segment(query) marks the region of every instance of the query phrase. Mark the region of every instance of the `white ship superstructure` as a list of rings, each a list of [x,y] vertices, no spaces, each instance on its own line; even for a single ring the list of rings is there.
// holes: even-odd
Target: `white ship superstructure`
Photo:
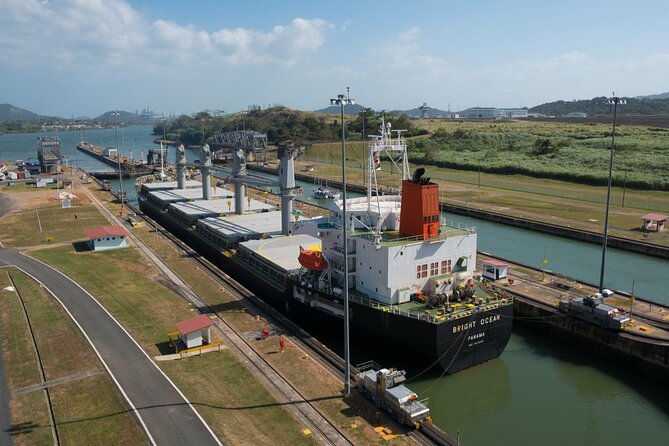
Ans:
[[[442,295],[442,301],[473,276],[476,260],[476,229],[443,220],[437,221],[438,232],[427,240],[423,235],[404,235],[400,230],[402,203],[402,195],[378,195],[377,172],[381,169],[380,156],[385,155],[401,174],[402,181],[409,181],[406,147],[399,131],[397,138],[392,138],[389,125],[382,125],[380,134],[368,147],[367,196],[347,200],[348,240],[348,266],[343,266],[344,252],[341,234],[342,227],[341,220],[342,200],[335,201],[332,205],[333,216],[299,222],[294,225],[293,234],[309,234],[322,240],[322,252],[329,264],[328,270],[318,273],[318,279],[306,270],[300,279],[313,282],[312,286],[327,292],[341,293],[344,271],[349,271],[349,288],[384,305],[395,305],[409,302],[418,295]],[[414,181],[422,181],[419,175]]]

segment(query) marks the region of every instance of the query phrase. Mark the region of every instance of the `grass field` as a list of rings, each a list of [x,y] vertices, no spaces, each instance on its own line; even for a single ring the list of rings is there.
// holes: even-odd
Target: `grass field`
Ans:
[[[20,209],[5,216],[0,227],[0,239],[5,246],[32,246],[47,243],[57,243],[75,240],[86,240],[86,228],[108,224],[107,220],[101,215],[86,196],[77,194],[71,208],[62,208],[60,200],[55,199],[56,190],[46,190],[17,185],[11,187],[1,186],[0,191],[7,193],[17,203]]]
[[[428,129],[430,135],[408,139],[409,154],[411,162],[474,171],[480,170],[487,173],[520,174],[542,178],[563,179],[585,184],[604,185],[607,177],[611,143],[612,124],[523,121],[483,121],[436,119],[412,120],[417,128]],[[613,181],[615,185],[646,189],[669,190],[669,129],[665,128],[634,125],[617,126]],[[331,147],[335,147],[334,158],[338,157],[337,143],[312,145],[310,158],[317,157],[327,162],[332,155]],[[363,152],[361,142],[351,142],[348,146],[351,161],[360,157],[355,154]]]
[[[261,351],[265,359],[278,369],[309,398],[319,402],[315,403],[333,420],[352,437],[357,439],[361,444],[379,444],[384,441],[373,430],[369,424],[359,421],[363,419],[376,424],[388,426],[389,422],[385,415],[373,410],[368,403],[355,393],[349,398],[343,400],[340,396],[341,385],[312,361],[304,358],[304,353],[289,342],[283,354],[278,354],[278,336],[272,335],[268,339],[257,344],[256,348]],[[254,314],[249,314],[241,304],[188,259],[161,238],[157,238],[150,228],[144,227],[135,233],[174,270],[179,272],[179,276],[192,286],[190,287],[240,333],[258,333],[265,325],[264,321],[256,319]],[[213,414],[225,414],[226,418],[234,415],[218,407],[206,409]],[[171,363],[165,365],[166,370],[182,366]],[[405,444],[406,438],[398,438],[393,441],[397,444]],[[256,413],[256,407],[245,407],[243,411]],[[359,427],[354,429],[350,427],[357,417]],[[229,400],[230,396],[221,395],[221,400]],[[205,388],[200,392],[210,392]],[[193,389],[191,384],[186,388]],[[213,422],[220,423],[220,419]]]
[[[438,122],[427,122],[433,130],[431,137],[412,140],[409,144],[410,156],[413,161],[442,166],[501,173],[517,173],[541,177],[563,179],[589,184],[604,184],[607,177],[611,143],[611,124],[576,124],[561,122],[511,121],[482,122],[442,120]],[[616,128],[616,149],[614,161],[614,184],[647,189],[669,190],[669,129],[623,125]]]
[[[91,370],[101,372],[95,375],[50,388],[49,393],[59,437],[62,444],[102,444],[107,442],[111,432],[120,444],[148,444],[145,434],[127,408],[111,379],[107,375],[94,352],[60,305],[30,278],[17,270],[9,268],[0,271],[0,311],[3,331],[2,335],[9,390],[13,390],[41,382],[38,370],[37,356],[30,341],[28,327],[18,295],[14,292],[3,289],[10,283],[10,275],[24,303],[31,323],[47,381]],[[53,439],[44,391],[40,390],[10,397],[11,423],[20,428],[14,439],[16,444],[53,444]]]
[[[128,249],[95,253],[90,252],[76,253],[71,246],[35,251],[33,255],[72,277],[99,300],[133,336],[150,355],[159,355],[167,339],[167,333],[174,331],[176,322],[190,318],[197,314],[192,307],[170,289],[162,285],[153,267],[134,249]],[[303,435],[300,427],[291,415],[247,372],[240,380],[237,371],[246,369],[229,353],[224,351],[173,363],[160,363],[168,375],[178,383],[183,383],[182,390],[203,414],[214,430],[225,442],[234,438],[233,444],[256,444],[258,436],[276,444],[309,444],[314,440]],[[230,401],[263,401],[255,411],[255,416],[249,416],[243,406]],[[250,432],[259,431],[255,436],[240,437],[238,432]],[[109,286],[110,277],[114,278],[114,287]],[[266,433],[266,426],[273,426],[272,431]]]
[[[504,175],[432,166],[426,166],[426,175],[440,185],[440,200],[444,202],[534,220],[596,232],[602,231],[606,198],[606,187],[588,185],[553,179],[539,178],[523,175]],[[633,239],[642,239],[640,230],[641,216],[651,212],[669,214],[669,193],[664,191],[634,189],[613,187],[611,195],[610,233],[616,236]],[[341,146],[332,143],[314,144],[307,153],[306,160],[296,162],[296,171],[320,179],[341,181]],[[347,143],[347,173],[349,182],[362,185],[364,181],[360,158],[364,148],[361,142]],[[388,162],[382,162],[382,169],[376,172],[379,185],[399,188],[400,176],[397,169]],[[669,232],[648,234],[648,240],[669,247]],[[305,164],[316,165],[315,172],[304,172]],[[412,164],[411,170],[422,165]]]

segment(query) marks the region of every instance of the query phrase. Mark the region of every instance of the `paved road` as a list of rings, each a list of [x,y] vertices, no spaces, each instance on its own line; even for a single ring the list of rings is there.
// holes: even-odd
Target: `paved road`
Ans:
[[[121,389],[130,405],[136,409],[136,413],[156,445],[217,445],[221,444],[195,410],[113,318],[86,292],[70,279],[46,265],[9,248],[0,248],[0,265],[7,264],[15,265],[36,278],[57,297],[79,325],[98,353],[106,367]]]

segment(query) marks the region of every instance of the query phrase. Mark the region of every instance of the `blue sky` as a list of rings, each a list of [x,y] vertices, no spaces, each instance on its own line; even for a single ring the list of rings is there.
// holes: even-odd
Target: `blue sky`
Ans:
[[[567,100],[609,95],[635,96],[669,91],[669,28],[666,24],[669,2],[665,1],[458,1],[276,1],[29,0],[0,0],[0,103],[6,102],[41,114],[95,116],[110,109],[136,110],[148,107],[162,114],[190,113],[206,109],[236,112],[252,105],[280,104],[306,110],[324,107],[333,96],[351,86],[351,95],[358,103],[377,109],[408,109],[426,102],[435,108],[459,110],[472,106],[519,107],[562,99]]]

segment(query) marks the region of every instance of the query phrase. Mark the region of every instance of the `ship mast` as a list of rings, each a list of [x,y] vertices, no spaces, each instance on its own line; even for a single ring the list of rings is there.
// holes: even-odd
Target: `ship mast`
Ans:
[[[373,191],[376,195],[377,207],[380,214],[380,209],[378,184],[376,172],[381,169],[381,154],[385,153],[401,174],[400,182],[409,179],[409,172],[408,157],[405,143],[401,134],[407,130],[391,130],[391,123],[385,123],[385,118],[382,117],[379,129],[380,135],[370,135],[373,139],[368,149],[367,170],[367,209],[370,214],[372,209]],[[397,136],[393,141],[392,132],[396,132]],[[400,161],[401,166],[397,165]]]

